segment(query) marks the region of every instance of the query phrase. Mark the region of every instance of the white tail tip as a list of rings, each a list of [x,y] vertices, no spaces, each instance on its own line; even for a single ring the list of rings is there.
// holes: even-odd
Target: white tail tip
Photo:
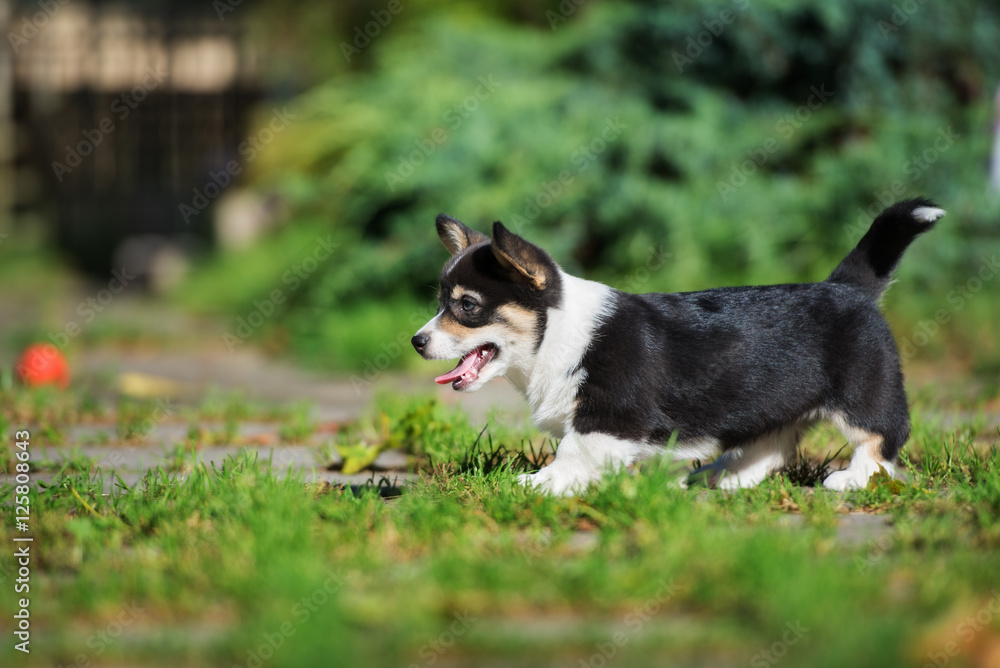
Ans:
[[[935,207],[918,207],[912,210],[912,215],[917,221],[925,223],[933,223],[946,214],[945,210]]]

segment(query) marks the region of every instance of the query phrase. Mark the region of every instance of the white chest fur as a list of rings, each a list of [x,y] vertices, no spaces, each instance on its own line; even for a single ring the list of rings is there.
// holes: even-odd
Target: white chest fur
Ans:
[[[586,377],[586,372],[581,366],[580,362],[595,336],[595,332],[610,310],[613,292],[608,286],[561,273],[563,296],[561,308],[549,309],[547,316],[546,331],[530,369],[519,370],[509,375],[511,380],[525,396],[529,404],[535,425],[561,439],[571,427],[578,388]]]

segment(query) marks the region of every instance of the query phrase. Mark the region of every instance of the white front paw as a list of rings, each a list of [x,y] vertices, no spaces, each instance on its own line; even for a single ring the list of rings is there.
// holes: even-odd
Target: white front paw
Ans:
[[[567,496],[582,491],[591,482],[593,478],[576,476],[560,469],[557,465],[553,464],[544,468],[534,474],[523,474],[517,477],[518,482],[525,486],[532,487],[541,492],[559,496]]]
[[[848,469],[830,474],[823,482],[823,486],[834,491],[845,491],[851,489],[860,489],[866,486],[868,478],[863,473],[859,475],[857,471],[852,471]]]

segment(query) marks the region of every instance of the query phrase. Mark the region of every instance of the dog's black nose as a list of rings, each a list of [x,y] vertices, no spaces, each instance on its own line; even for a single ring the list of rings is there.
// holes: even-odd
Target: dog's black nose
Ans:
[[[413,346],[417,352],[422,354],[424,349],[427,344],[429,340],[429,336],[422,334],[418,334],[412,337],[411,342]]]

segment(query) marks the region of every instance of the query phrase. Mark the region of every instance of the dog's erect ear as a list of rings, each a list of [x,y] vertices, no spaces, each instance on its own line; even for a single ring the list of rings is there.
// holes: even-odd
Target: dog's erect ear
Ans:
[[[444,214],[439,214],[436,219],[436,227],[438,234],[445,246],[452,255],[456,255],[470,246],[490,240],[486,236],[469,228],[459,221]]]
[[[493,224],[493,237],[491,248],[495,256],[502,266],[514,273],[516,277],[526,281],[533,289],[543,290],[551,283],[550,278],[556,269],[555,264],[545,251],[508,230],[498,221]]]

